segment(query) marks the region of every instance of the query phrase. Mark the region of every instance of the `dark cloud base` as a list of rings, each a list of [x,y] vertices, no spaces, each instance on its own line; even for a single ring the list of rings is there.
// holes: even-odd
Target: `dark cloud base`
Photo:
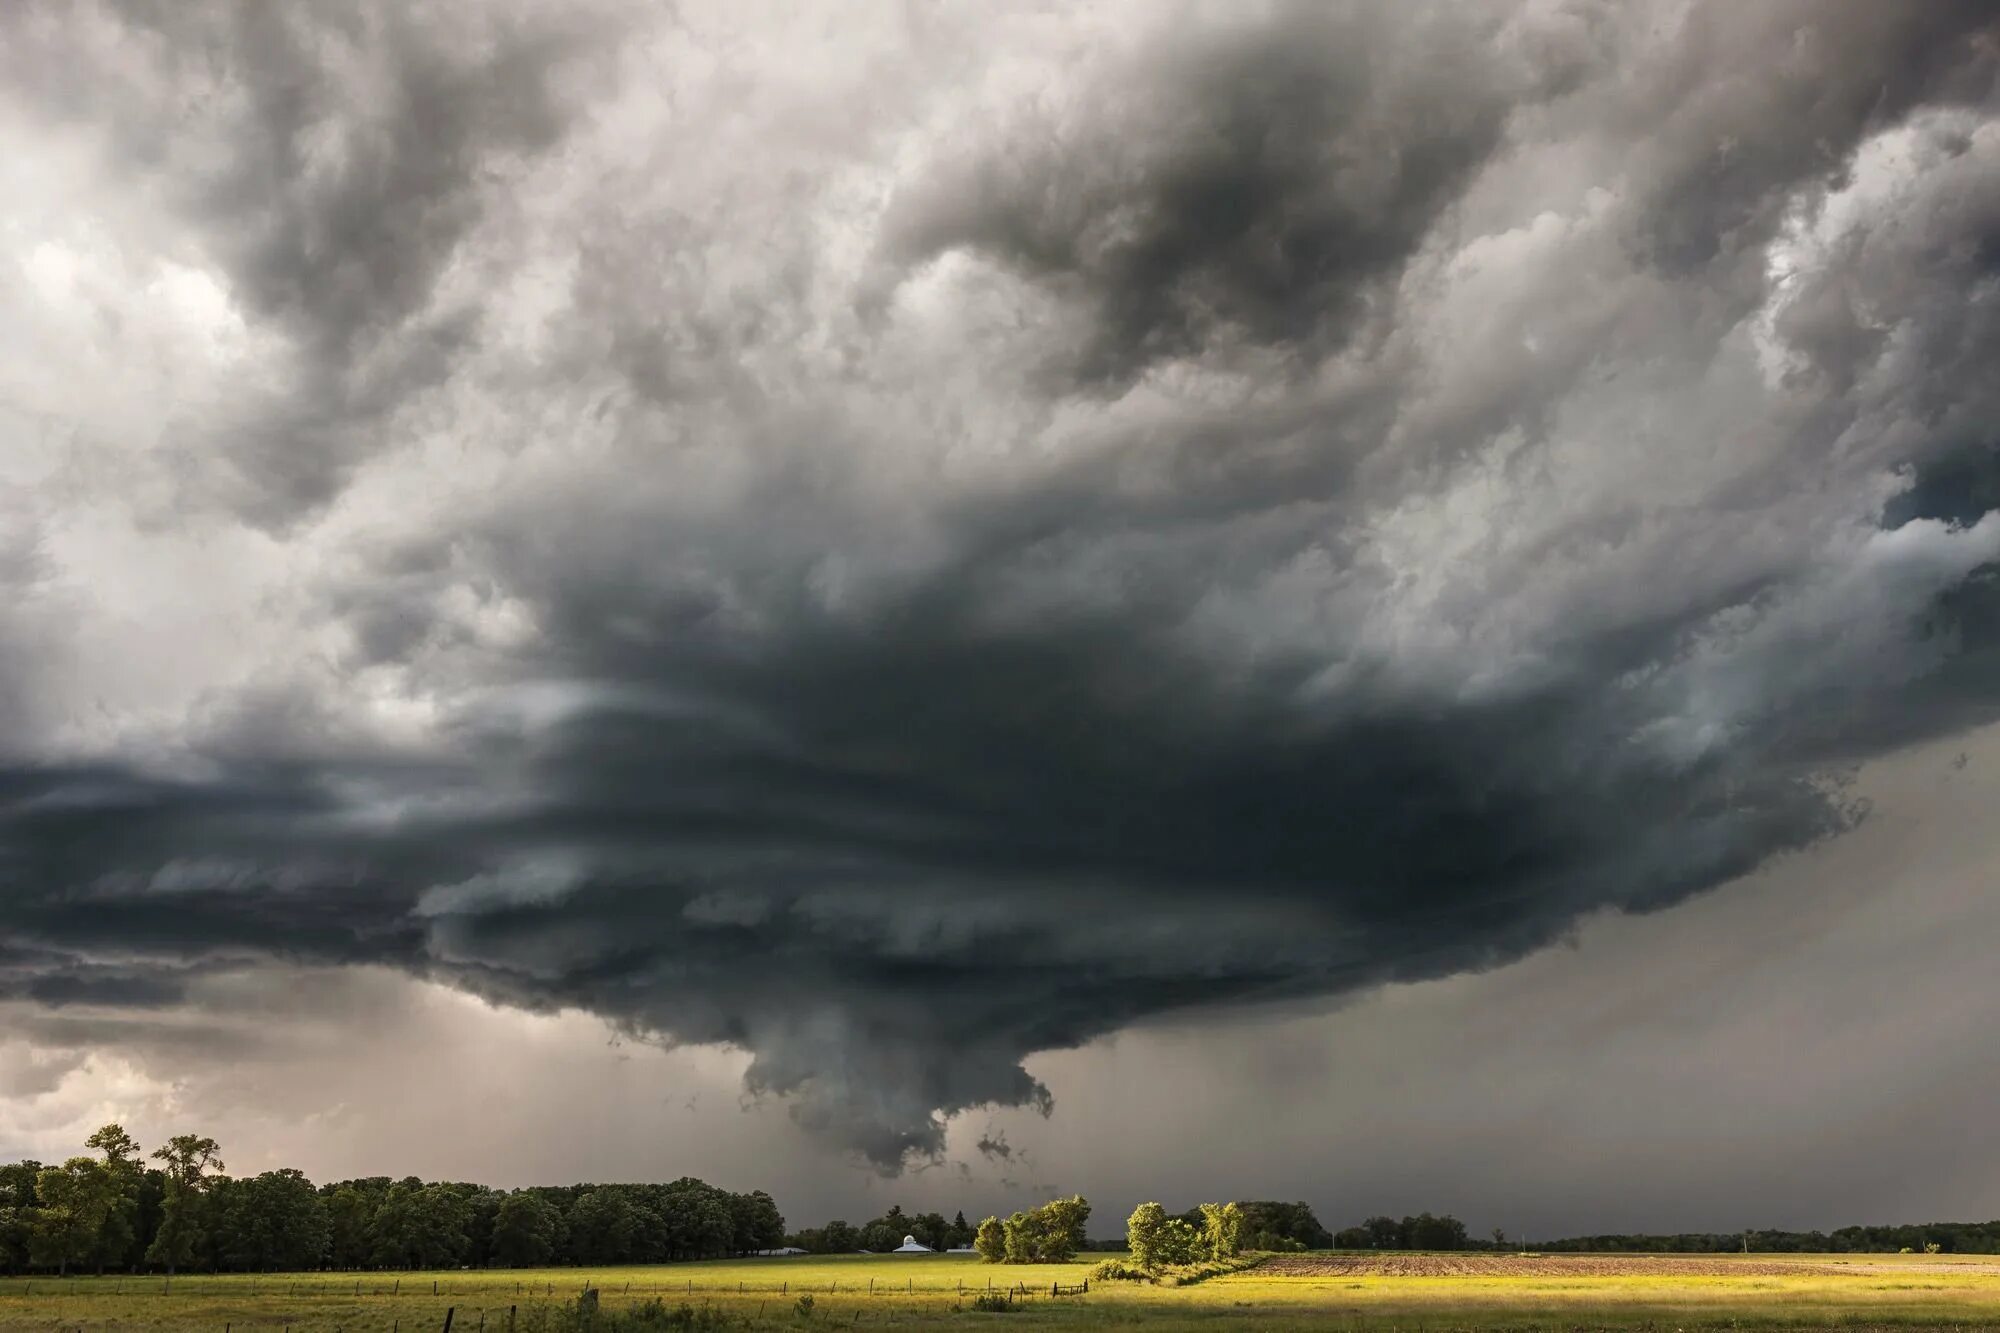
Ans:
[[[1193,404],[1176,421],[986,486],[880,503],[835,418],[746,431],[747,491],[694,516],[670,503],[675,455],[512,498],[381,550],[329,602],[354,631],[355,668],[434,672],[451,704],[427,745],[366,741],[285,698],[225,698],[172,755],[15,756],[0,771],[0,996],[55,1006],[171,1006],[188,975],[250,959],[390,965],[527,1008],[582,1007],[646,1037],[747,1048],[750,1088],[789,1097],[800,1124],[888,1169],[942,1151],[943,1117],[979,1105],[1051,1107],[1021,1061],[1166,1011],[1307,996],[1491,967],[1550,944],[1593,911],[1662,909],[1853,824],[1840,774],[1877,753],[1991,718],[1996,701],[1995,491],[1995,32],[1982,5],[1703,7],[1681,32],[1645,39],[1612,9],[1537,28],[1520,14],[1299,8],[1250,25],[1165,34],[1054,123],[1032,109],[903,181],[877,222],[853,304],[877,321],[950,258],[1043,301],[1051,336],[1016,388],[1055,410],[1143,392],[1180,368],[1265,383],[1282,407]],[[172,172],[240,300],[299,349],[300,379],[186,448],[228,462],[222,493],[243,521],[282,529],[338,496],[400,405],[447,381],[481,344],[479,316],[432,299],[509,163],[555,153],[583,112],[556,89],[599,37],[493,23],[475,58],[390,16],[323,32],[292,19],[132,26],[128,38],[172,73],[199,50],[248,101],[217,133],[236,165],[207,178]],[[1379,554],[1384,516],[1444,493],[1497,437],[1549,448],[1549,505],[1561,504],[1560,423],[1610,367],[1644,383],[1671,354],[1684,392],[1774,292],[1761,260],[1799,211],[1847,184],[1863,142],[1905,125],[1930,164],[1911,205],[1801,280],[1772,329],[1792,360],[1745,419],[1774,461],[1689,517],[1643,482],[1554,528],[1546,552],[1499,570],[1447,568],[1463,595],[1425,601]],[[1597,251],[1602,287],[1646,291],[1595,353],[1560,271],[1527,300],[1578,347],[1571,363],[1418,364],[1427,264],[1497,196],[1529,145],[1570,144],[1557,167],[1623,191]],[[534,635],[467,665],[438,608],[467,586],[526,607]],[[1689,574],[1658,566],[1539,621],[1538,580],[1581,580],[1656,529]],[[829,558],[867,559],[916,510],[943,539],[847,597],[828,594]],[[678,319],[639,267],[578,323],[642,329]],[[138,104],[112,136],[134,160],[173,155],[172,117]],[[1718,578],[1695,571],[1761,525],[1809,537]],[[394,95],[368,107],[332,73],[360,59]],[[757,350],[754,327],[708,325],[717,359]],[[674,378],[637,351],[628,403]],[[1408,412],[1456,394],[1432,430],[1410,433]],[[1483,675],[1472,668],[1519,623],[1531,630]],[[352,151],[321,160],[301,145],[350,133]],[[1462,637],[1441,656],[1407,648],[1430,632]],[[1314,570],[1313,604],[1281,601]]]

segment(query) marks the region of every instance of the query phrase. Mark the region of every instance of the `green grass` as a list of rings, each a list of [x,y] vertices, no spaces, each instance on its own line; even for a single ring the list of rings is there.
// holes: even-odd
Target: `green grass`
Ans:
[[[1102,1254],[1069,1265],[990,1266],[959,1256],[770,1259],[611,1269],[372,1274],[239,1275],[150,1278],[0,1279],[0,1329],[146,1333],[246,1330],[250,1333],[440,1333],[448,1307],[455,1310],[453,1333],[508,1333],[510,1306],[520,1333],[544,1327],[552,1307],[574,1299],[587,1283],[599,1289],[604,1310],[615,1311],[652,1298],[718,1311],[756,1328],[829,1326],[1018,1327],[1287,1330],[1298,1329],[1507,1331],[1642,1328],[1661,1330],[1950,1327],[2000,1329],[2000,1263],[1951,1261],[1951,1256],[1783,1256],[1851,1271],[1780,1276],[1386,1276],[1290,1277],[1249,1271],[1181,1289],[1093,1281],[1088,1296],[1050,1299],[1050,1283],[1077,1284]],[[1020,1283],[1031,1296],[1014,1314],[974,1313],[964,1307],[990,1283],[999,1291]],[[811,1319],[797,1316],[796,1299],[807,1292],[814,1296]]]

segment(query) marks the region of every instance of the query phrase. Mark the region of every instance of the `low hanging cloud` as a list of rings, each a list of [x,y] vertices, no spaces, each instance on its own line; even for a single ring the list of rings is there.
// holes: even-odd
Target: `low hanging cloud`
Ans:
[[[692,7],[647,29],[615,13],[383,5],[335,15],[30,7],[7,18],[5,124],[35,149],[17,173],[0,319],[35,336],[5,373],[0,497],[0,998],[60,1009],[170,1008],[194,980],[251,963],[388,965],[528,1009],[583,1008],[649,1039],[747,1049],[749,1090],[786,1098],[801,1126],[889,1171],[942,1153],[945,1118],[977,1106],[1054,1106],[1022,1061],[1157,1015],[1481,970],[1547,946],[1591,912],[1663,908],[1852,825],[1855,764],[1993,717],[2000,569],[2000,38],[1984,5],[1301,6],[865,12],[824,29]]]

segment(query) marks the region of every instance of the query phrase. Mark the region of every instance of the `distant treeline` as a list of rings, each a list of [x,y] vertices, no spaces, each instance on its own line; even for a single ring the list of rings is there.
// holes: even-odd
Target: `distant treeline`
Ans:
[[[1508,1250],[1528,1248],[1543,1252],[1645,1252],[1718,1253],[1747,1251],[1769,1253],[1915,1252],[2000,1253],[2000,1221],[1981,1223],[1948,1222],[1912,1225],[1846,1227],[1830,1232],[1755,1229],[1728,1233],[1611,1234],[1531,1241],[1511,1240],[1499,1229],[1486,1238],[1469,1236],[1463,1223],[1453,1216],[1425,1214],[1400,1219],[1378,1216],[1334,1234],[1332,1246],[1345,1250]],[[1249,1246],[1245,1248],[1283,1248],[1275,1246]]]
[[[94,1153],[51,1166],[29,1161],[0,1167],[0,1271],[256,1271],[616,1264],[719,1257],[784,1245],[785,1221],[768,1193],[732,1193],[690,1177],[667,1184],[583,1184],[502,1191],[475,1184],[372,1177],[317,1186],[297,1170],[276,1170],[245,1178],[227,1177],[214,1139],[180,1135],[148,1156],[115,1124],[90,1137]]]
[[[2000,1254],[2000,1220],[1985,1222],[1940,1222],[1925,1224],[1844,1227],[1831,1232],[1767,1230],[1728,1233],[1616,1234],[1567,1238],[1536,1243],[1535,1249],[1552,1252],[1670,1252],[1715,1253],[1747,1250],[1770,1253],[1924,1252],[1935,1245],[1937,1253]]]
[[[837,1218],[822,1227],[801,1229],[783,1243],[817,1254],[842,1254],[865,1250],[880,1253],[899,1248],[906,1235],[935,1250],[971,1247],[976,1233],[961,1210],[948,1222],[940,1213],[905,1214],[899,1205],[892,1205],[882,1216],[858,1226]]]

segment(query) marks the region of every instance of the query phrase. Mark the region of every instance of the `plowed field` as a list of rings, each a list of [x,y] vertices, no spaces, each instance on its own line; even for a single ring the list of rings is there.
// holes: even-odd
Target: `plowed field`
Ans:
[[[1769,1256],[1621,1255],[1591,1254],[1524,1255],[1474,1254],[1296,1255],[1274,1256],[1257,1269],[1259,1276],[1330,1277],[1516,1277],[1561,1278],[1856,1277],[1889,1271],[1910,1272],[1920,1267],[1956,1273],[2000,1272],[2000,1265],[1981,1263],[1939,1265],[1883,1264],[1862,1259],[1852,1262],[1829,1262],[1822,1257],[1793,1260]]]

